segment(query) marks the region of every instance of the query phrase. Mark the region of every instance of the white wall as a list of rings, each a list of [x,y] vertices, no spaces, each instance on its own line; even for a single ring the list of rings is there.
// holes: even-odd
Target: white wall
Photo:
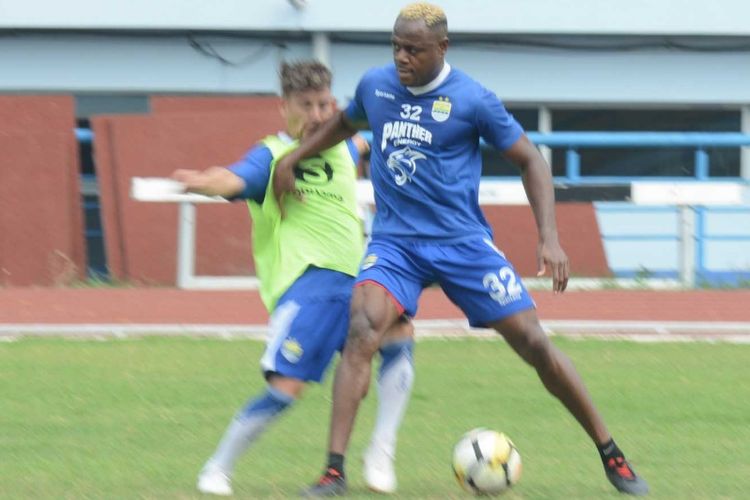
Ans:
[[[311,39],[314,32],[343,33],[365,32],[381,41],[379,46],[334,42],[330,44],[331,62],[335,74],[334,93],[343,103],[351,95],[359,77],[369,66],[383,64],[391,58],[387,39],[395,16],[408,0],[308,0],[305,8],[297,11],[288,0],[73,0],[58,2],[49,0],[0,0],[0,91],[11,92],[232,92],[276,92],[276,69],[281,58],[312,57]],[[519,42],[519,34],[533,35],[545,42],[568,41],[572,35],[578,44],[660,42],[673,35],[687,36],[688,43],[746,43],[748,51],[707,52],[652,48],[630,51],[596,51],[468,44],[458,36],[447,57],[452,64],[470,73],[510,103],[549,104],[724,104],[736,107],[750,102],[750,0],[465,0],[435,0],[447,11],[451,33],[496,34]],[[198,39],[211,41],[218,52],[232,61],[254,59],[240,66],[223,65],[198,53],[188,45],[186,30],[203,30]],[[286,51],[262,46],[266,35],[287,44]],[[235,38],[219,37],[222,30],[232,31]]]
[[[287,42],[284,50],[263,41],[202,35],[196,38],[210,43],[224,57],[232,61],[251,60],[240,66],[225,66],[191,48],[186,35],[157,36],[149,35],[130,36],[34,33],[0,38],[0,92],[43,92],[47,91],[125,93],[170,92],[203,92],[212,93],[277,92],[277,69],[279,60],[312,57],[312,45],[306,41]],[[660,50],[641,52],[591,52],[505,47],[491,49],[458,43],[448,52],[448,60],[455,66],[465,70],[510,103],[554,104],[569,103],[723,104],[737,106],[750,103],[750,52],[712,53],[691,53]],[[346,43],[331,43],[331,62],[334,72],[334,94],[344,103],[352,95],[358,79],[368,67],[387,63],[391,56],[389,45],[366,45]]]
[[[13,70],[0,71],[0,91],[13,91],[124,92],[137,93],[160,92],[213,92],[222,93],[243,92],[278,93],[277,69],[283,52],[277,47],[257,41],[225,41],[202,37],[213,45],[227,59],[239,61],[254,55],[253,62],[237,67],[229,67],[199,53],[190,47],[186,37],[115,37],[84,35],[54,36],[38,34],[0,39],[0,68],[8,68]],[[307,44],[289,43],[283,57],[296,58],[311,57],[310,48]]]
[[[408,2],[404,0],[307,0],[307,8],[298,11],[286,0],[123,0],[68,0],[64,2],[49,0],[0,0],[0,28],[175,29],[237,30],[376,31],[389,31],[399,10]],[[627,34],[750,35],[750,2],[743,0],[601,0],[436,0],[446,11],[452,32],[599,34]]]
[[[678,241],[680,234],[678,209],[674,207],[633,207],[627,203],[615,202],[595,202],[597,220],[609,266],[612,270],[636,272],[643,270],[654,272],[672,271],[677,273],[679,269],[680,250]],[[750,272],[750,210],[746,207],[706,207],[704,211],[703,244],[703,265],[706,270],[714,272]]]
[[[730,270],[750,270],[750,210],[739,209],[711,210],[706,210],[705,217],[704,233],[710,238],[706,246],[704,254],[704,261],[706,268],[713,271]]]
[[[651,50],[643,52],[592,52],[500,47],[494,49],[480,48],[470,44],[458,44],[449,50],[447,60],[471,75],[509,102],[525,102],[537,104],[576,103],[715,104],[733,104],[750,103],[750,52],[716,53],[687,53],[664,50]],[[342,44],[335,44],[333,50],[336,82],[335,91],[337,95],[351,95],[359,77],[367,67],[387,63],[391,56],[389,48]]]

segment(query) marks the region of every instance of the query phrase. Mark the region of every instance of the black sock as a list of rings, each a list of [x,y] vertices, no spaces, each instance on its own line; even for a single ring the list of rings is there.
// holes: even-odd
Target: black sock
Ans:
[[[608,460],[611,458],[624,457],[623,453],[621,451],[617,446],[613,439],[610,439],[609,441],[603,444],[597,446],[602,462],[606,465]]]
[[[327,467],[335,470],[344,478],[344,455],[336,453],[329,452],[328,457],[328,462]]]

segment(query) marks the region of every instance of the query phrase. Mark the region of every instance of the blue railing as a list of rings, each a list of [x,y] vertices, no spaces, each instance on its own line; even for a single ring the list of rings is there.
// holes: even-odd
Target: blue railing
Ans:
[[[694,180],[706,180],[710,178],[710,161],[706,148],[725,148],[750,146],[750,134],[727,132],[704,133],[678,132],[581,132],[528,132],[528,136],[536,145],[562,149],[566,149],[565,177],[559,180],[570,183],[600,182],[605,180],[610,183],[630,182],[636,178],[632,176],[623,175],[608,177],[582,177],[580,171],[580,148],[604,148],[619,147],[640,148],[675,147],[694,148]],[[77,140],[83,143],[93,142],[93,131],[85,128],[75,128]],[[363,135],[368,141],[372,142],[372,131],[363,131]]]
[[[89,143],[93,142],[93,137],[94,135],[92,130],[85,128],[74,128],[76,139],[81,143]]]
[[[610,183],[631,182],[636,177],[624,175],[601,177],[582,177],[580,173],[580,148],[605,148],[618,147],[641,148],[670,147],[694,148],[694,180],[707,180],[710,176],[710,161],[706,148],[724,148],[750,146],[750,135],[746,134],[730,132],[702,133],[679,132],[582,132],[527,132],[528,138],[537,145],[566,150],[565,176],[559,180],[569,183],[606,182]],[[362,133],[371,142],[372,133],[368,131]]]
[[[535,144],[556,148],[566,148],[566,178],[572,181],[580,180],[580,159],[579,148],[598,148],[621,147],[640,148],[663,147],[684,147],[695,148],[694,159],[694,177],[698,180],[705,180],[709,178],[710,167],[709,158],[705,148],[750,146],[750,135],[739,133],[700,133],[678,132],[556,132],[545,134],[537,132],[531,132],[527,134]]]

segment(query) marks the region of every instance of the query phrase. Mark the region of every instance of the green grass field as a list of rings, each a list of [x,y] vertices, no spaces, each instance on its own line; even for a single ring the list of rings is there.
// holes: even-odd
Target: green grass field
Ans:
[[[0,498],[199,498],[193,487],[197,471],[210,453],[235,410],[262,387],[257,364],[263,347],[260,342],[173,338],[105,341],[27,340],[0,344]],[[652,486],[652,498],[679,499],[749,498],[750,486],[750,346],[718,344],[645,344],[555,339],[556,343],[573,358],[618,442]],[[545,392],[535,375],[500,340],[421,340],[416,347],[417,377],[412,402],[401,433],[398,464],[401,498],[464,498],[450,471],[450,450],[460,434],[473,427],[483,426],[505,431],[517,443],[524,461],[524,478],[505,498],[621,498],[605,480],[596,451],[571,417]],[[330,404],[330,385],[312,389],[241,461],[233,481],[237,498],[288,498],[317,476],[323,462]],[[375,399],[373,391],[360,413],[347,464],[353,498],[370,497],[361,480],[359,458],[371,430]]]

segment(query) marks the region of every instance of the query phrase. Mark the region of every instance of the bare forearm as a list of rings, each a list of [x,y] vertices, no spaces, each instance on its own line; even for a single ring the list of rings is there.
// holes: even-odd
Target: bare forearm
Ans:
[[[534,215],[539,234],[539,241],[537,248],[538,276],[544,274],[549,265],[553,280],[553,289],[555,293],[561,293],[566,289],[569,276],[569,264],[567,256],[561,247],[558,238],[555,214],[554,190],[550,168],[539,152],[526,136],[522,136],[519,140],[506,151],[506,155],[520,167],[522,181]]]
[[[245,189],[245,183],[241,178],[229,170],[223,167],[211,167],[202,171],[194,171],[182,170],[176,171],[172,177],[184,183],[187,191],[210,196],[220,196],[228,198],[238,195]]]
[[[557,231],[555,211],[554,189],[550,170],[545,161],[540,157],[531,161],[522,170],[521,178],[535,218],[540,240],[545,241],[557,240]]]
[[[356,129],[347,122],[342,112],[338,112],[336,115],[326,122],[315,132],[303,140],[298,148],[293,151],[288,155],[296,161],[315,155],[322,151],[330,148],[352,136],[356,133]]]

